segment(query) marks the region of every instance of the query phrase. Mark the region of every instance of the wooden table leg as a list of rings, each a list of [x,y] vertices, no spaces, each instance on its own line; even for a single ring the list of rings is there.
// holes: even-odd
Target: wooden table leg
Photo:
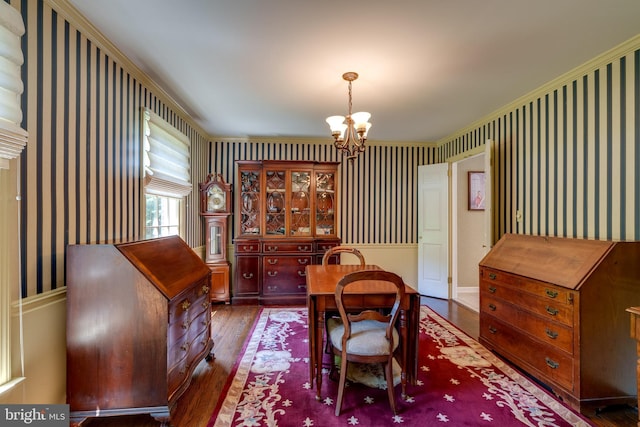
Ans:
[[[314,298],[308,297],[307,303],[308,307],[308,329],[309,339],[308,343],[309,347],[309,360],[310,380],[310,384],[313,389],[315,377],[316,362],[315,357],[315,337],[316,331],[315,325],[316,321],[315,316],[315,302]]]
[[[406,310],[402,309],[400,311],[400,328],[402,351],[401,349],[402,355],[401,380],[402,398],[405,399],[406,397],[407,370],[408,365],[408,344],[407,321],[407,315]]]
[[[321,401],[322,372],[322,366],[324,339],[325,317],[324,311],[315,313],[317,317],[315,337],[316,371],[316,400]]]

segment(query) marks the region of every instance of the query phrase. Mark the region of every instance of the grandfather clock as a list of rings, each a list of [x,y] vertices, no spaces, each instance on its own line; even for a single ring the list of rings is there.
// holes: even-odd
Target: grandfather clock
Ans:
[[[231,211],[231,185],[226,183],[220,174],[209,174],[206,181],[199,184],[200,194],[200,214],[204,218],[206,243],[205,262],[211,270],[210,298],[212,302],[230,302],[230,267],[227,257],[227,224]]]

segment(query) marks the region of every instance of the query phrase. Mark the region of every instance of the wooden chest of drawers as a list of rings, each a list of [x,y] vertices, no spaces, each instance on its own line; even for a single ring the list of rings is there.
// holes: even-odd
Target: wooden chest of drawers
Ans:
[[[614,242],[507,234],[480,263],[480,342],[550,387],[554,393],[578,410],[583,405],[603,406],[608,404],[628,402],[636,396],[635,380],[627,374],[635,368],[634,344],[628,339],[628,320],[624,308],[640,301],[640,242]]]
[[[189,385],[193,371],[202,359],[210,357],[213,344],[210,329],[210,269],[178,236],[121,244],[71,245],[67,251],[67,399],[70,406],[71,425],[77,425],[89,417],[147,413],[168,426],[171,408]]]

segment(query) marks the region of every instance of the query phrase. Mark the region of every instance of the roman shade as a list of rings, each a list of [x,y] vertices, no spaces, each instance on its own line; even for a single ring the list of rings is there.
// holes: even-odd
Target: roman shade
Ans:
[[[143,152],[144,178],[145,192],[162,196],[177,197],[183,197],[191,193],[192,185],[190,179],[190,141],[188,137],[154,113],[145,108],[143,112],[143,141],[144,147]]]
[[[19,12],[8,3],[0,0],[0,168],[8,168],[8,160],[18,157],[26,145],[28,136],[27,132],[21,128],[22,116],[20,97],[24,89],[21,77],[21,66],[24,60],[21,48],[20,38],[25,32],[24,23]]]

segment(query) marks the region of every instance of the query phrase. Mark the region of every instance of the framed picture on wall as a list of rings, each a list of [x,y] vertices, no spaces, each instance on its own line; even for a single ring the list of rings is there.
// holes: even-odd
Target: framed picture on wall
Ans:
[[[468,171],[468,210],[472,210],[485,211],[485,173],[480,171]]]

